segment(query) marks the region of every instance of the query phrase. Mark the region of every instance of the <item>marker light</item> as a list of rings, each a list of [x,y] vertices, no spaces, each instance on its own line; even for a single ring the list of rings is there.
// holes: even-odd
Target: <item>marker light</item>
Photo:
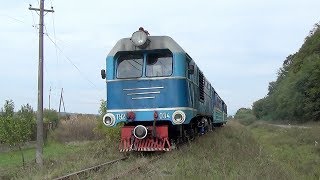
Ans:
[[[108,113],[104,115],[103,119],[103,123],[107,126],[113,126],[115,123],[115,116],[113,114],[109,113]]]
[[[172,116],[172,119],[175,124],[181,124],[185,121],[186,117],[185,113],[183,111],[177,110],[179,111],[175,111]]]
[[[142,48],[144,48],[148,45],[149,41],[148,39],[148,35],[145,31],[141,30],[139,30],[135,32],[132,35],[131,40],[135,46]]]
[[[130,121],[134,121],[135,119],[135,113],[132,111],[131,111],[127,113],[127,119]]]
[[[158,119],[158,112],[156,111],[154,111],[154,119]]]

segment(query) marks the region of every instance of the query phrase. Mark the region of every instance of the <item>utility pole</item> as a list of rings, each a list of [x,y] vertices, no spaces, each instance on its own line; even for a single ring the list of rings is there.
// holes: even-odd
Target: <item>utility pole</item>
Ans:
[[[59,114],[60,116],[61,108],[61,102],[63,105],[64,111],[65,113],[65,106],[63,98],[63,89],[62,87],[61,91],[59,105]]]
[[[50,104],[51,98],[51,87],[50,85],[49,96],[49,110],[51,110]]]
[[[42,169],[43,165],[43,60],[44,62],[43,55],[43,36],[44,16],[44,12],[54,12],[53,7],[51,7],[51,10],[44,9],[44,0],[40,0],[40,8],[33,8],[30,4],[29,6],[29,10],[39,11],[39,17],[40,15],[39,24],[39,54],[38,75],[38,97],[37,118],[37,134],[36,153],[36,162]]]
[[[64,101],[63,98],[63,89],[62,87],[61,91],[59,103],[58,116],[58,120],[60,123],[60,118],[61,108],[61,104],[63,104],[64,112],[66,112],[65,107]]]

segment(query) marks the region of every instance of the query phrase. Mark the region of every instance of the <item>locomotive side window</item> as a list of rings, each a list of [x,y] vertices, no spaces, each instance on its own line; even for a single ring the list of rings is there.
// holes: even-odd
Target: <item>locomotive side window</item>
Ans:
[[[146,76],[151,77],[160,77],[173,75],[172,74],[173,65],[172,67],[173,61],[172,53],[158,53],[156,54],[151,54],[147,55],[146,66]]]
[[[117,73],[117,78],[137,78],[142,76],[143,62],[143,55],[122,55],[118,58]]]
[[[204,98],[204,92],[205,80],[202,72],[200,70],[199,72],[199,94],[200,100],[202,100],[203,102]]]
[[[191,80],[193,76],[194,73],[192,74],[188,72],[189,67],[190,65],[194,65],[194,64],[189,56],[187,54],[186,58],[187,62],[186,67],[187,71],[186,69],[186,74],[187,78]]]

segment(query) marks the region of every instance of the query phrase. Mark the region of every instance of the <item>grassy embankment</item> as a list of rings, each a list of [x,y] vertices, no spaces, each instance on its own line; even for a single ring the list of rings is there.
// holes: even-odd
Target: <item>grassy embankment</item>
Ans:
[[[87,174],[88,179],[108,179],[141,163],[145,162],[151,158],[160,155],[160,159],[140,169],[130,173],[126,177],[129,179],[135,178],[140,179],[148,179],[151,177],[159,179],[198,179],[202,178],[227,179],[319,179],[320,173],[320,145],[315,146],[315,141],[320,142],[319,127],[308,129],[284,129],[262,124],[255,123],[249,126],[244,126],[236,121],[231,121],[226,126],[199,138],[193,142],[169,153],[157,154],[149,154],[131,153],[129,159],[101,169],[97,172]],[[6,172],[6,177],[21,179],[51,179],[58,176],[96,164],[120,157],[115,144],[99,140],[84,143],[52,144],[52,147],[57,146],[61,146],[62,151],[53,149],[57,155],[50,154],[47,150],[47,156],[44,170],[40,171],[37,169],[34,163],[29,163],[25,169],[13,165],[10,167],[0,166],[2,170],[1,175]]]
[[[292,128],[289,127],[285,128],[275,126],[261,123],[255,123],[247,127],[252,133],[255,138],[272,158],[276,163],[283,167],[286,171],[291,173],[295,178],[300,179],[320,179],[320,128],[319,124],[315,124],[306,128],[297,126]]]
[[[26,166],[22,168],[21,156],[20,151],[4,152],[0,153],[0,179],[51,179],[89,166],[107,161],[115,158],[121,156],[114,144],[108,145],[109,144],[102,140],[97,140],[102,137],[93,132],[94,129],[97,125],[97,119],[92,116],[75,116],[66,121],[62,121],[57,129],[50,133],[49,139],[44,148],[44,157],[45,161],[43,170],[39,170],[35,162],[35,148],[29,148],[23,150],[26,161]]]
[[[161,154],[161,159],[133,173],[128,174],[127,178],[147,179],[151,177],[158,179],[200,179],[204,178],[219,179],[285,179],[318,178],[319,174],[317,170],[316,160],[309,165],[309,173],[302,171],[297,171],[289,166],[290,160],[285,161],[280,158],[282,153],[273,151],[269,148],[266,140],[261,137],[259,132],[265,132],[265,126],[245,127],[236,121],[232,121],[228,125],[198,139],[194,142],[170,153]],[[101,172],[91,174],[98,179],[106,177],[111,177],[135,166],[137,164],[132,163],[124,167],[121,163]],[[148,160],[150,157],[146,156],[135,160],[138,164]],[[279,148],[288,146],[285,141]],[[310,157],[303,157],[300,158],[306,160]],[[313,153],[314,158],[320,157]],[[304,151],[312,151],[310,148]],[[270,135],[267,131],[265,135]],[[290,151],[290,154],[295,153]],[[299,163],[295,161],[294,163]]]

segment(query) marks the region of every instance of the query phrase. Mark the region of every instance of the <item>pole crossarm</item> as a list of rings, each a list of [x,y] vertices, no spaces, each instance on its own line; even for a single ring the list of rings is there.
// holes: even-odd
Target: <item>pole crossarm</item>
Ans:
[[[29,8],[29,10],[41,11],[40,10],[39,8]],[[50,10],[47,9],[44,9],[44,12],[54,12],[53,8],[52,10],[48,9]]]
[[[29,6],[29,10],[40,11],[40,8],[33,8],[30,4]],[[51,13],[55,12],[53,9],[53,7],[50,8],[52,9],[43,9],[44,12],[53,12]]]

